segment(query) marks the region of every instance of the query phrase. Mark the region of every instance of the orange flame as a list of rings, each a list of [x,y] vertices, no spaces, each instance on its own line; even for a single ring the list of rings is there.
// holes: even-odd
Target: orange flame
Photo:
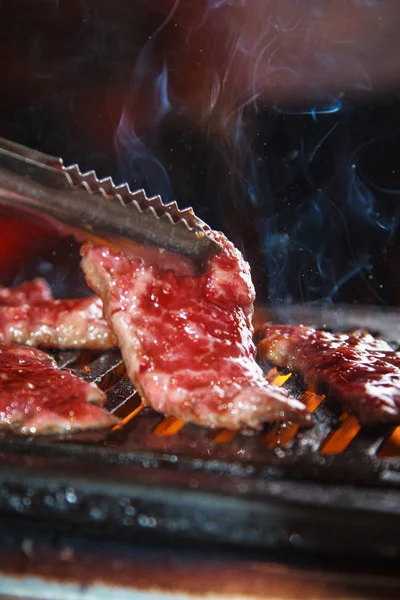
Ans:
[[[156,435],[165,437],[172,436],[179,432],[183,427],[185,425],[185,421],[170,416],[165,418],[154,428],[153,433]]]
[[[128,415],[121,420],[121,422],[112,428],[113,431],[121,429],[124,425],[133,419],[136,415],[140,413],[144,406],[143,404],[140,404],[137,408]]]
[[[340,418],[341,423],[338,429],[329,434],[321,446],[320,450],[321,454],[339,454],[345,450],[361,429],[361,426],[356,417],[343,413]]]

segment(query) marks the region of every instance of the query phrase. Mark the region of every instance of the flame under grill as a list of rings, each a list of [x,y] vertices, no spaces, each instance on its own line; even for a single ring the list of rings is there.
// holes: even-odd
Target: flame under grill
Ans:
[[[231,430],[210,430],[160,415],[143,405],[126,374],[119,349],[99,353],[84,351],[61,351],[54,353],[59,366],[77,371],[107,392],[107,408],[121,418],[121,424],[108,431],[78,433],[60,438],[45,436],[32,440],[4,433],[0,434],[0,511],[59,523],[78,523],[89,530],[108,527],[124,535],[137,535],[138,531],[158,535],[271,547],[284,547],[396,557],[400,554],[400,427],[362,428],[356,418],[340,411],[336,402],[305,387],[300,377],[272,368],[265,375],[275,385],[285,385],[314,412],[316,423],[311,429],[300,429],[294,424],[269,426],[259,435],[247,436]]]
[[[209,454],[214,444],[226,444],[235,440],[243,444],[243,455],[249,442],[249,438],[235,431],[224,429],[208,430],[187,424],[183,421],[173,417],[163,417],[151,409],[145,408],[126,374],[121,356],[118,350],[110,350],[94,358],[91,351],[70,351],[57,353],[56,358],[60,367],[76,370],[79,374],[99,385],[107,394],[106,408],[123,420],[121,424],[114,427],[112,431],[104,435],[104,443],[129,444],[129,438],[139,426],[140,421],[132,423],[144,410],[146,421],[146,430],[152,434],[147,437],[147,445],[157,450],[161,447],[157,437],[169,438],[178,435],[185,428],[193,434],[209,441]],[[369,447],[368,453],[380,458],[391,458],[400,457],[400,427],[379,427],[374,430],[362,428],[357,418],[344,412],[338,413],[332,402],[324,395],[320,395],[309,389],[304,391],[304,386],[297,376],[272,367],[266,373],[265,378],[274,385],[287,387],[299,398],[303,401],[311,412],[319,411],[323,421],[327,412],[331,413],[325,427],[318,428],[318,435],[313,437],[313,450],[325,455],[336,455],[345,452],[356,438],[363,446],[366,442]],[[250,438],[250,445],[264,446],[270,449],[281,448],[289,448],[294,445],[304,444],[309,432],[301,429],[295,424],[282,425],[274,424],[265,432]],[[124,429],[124,438],[114,435]]]

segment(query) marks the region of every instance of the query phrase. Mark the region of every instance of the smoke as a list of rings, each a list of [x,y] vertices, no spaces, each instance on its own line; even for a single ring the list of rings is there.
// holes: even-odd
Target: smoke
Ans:
[[[345,300],[349,293],[371,302],[384,301],[373,271],[374,262],[394,240],[399,222],[398,208],[385,209],[384,190],[378,194],[359,166],[371,140],[385,134],[369,120],[379,114],[380,108],[370,108],[351,98],[351,93],[369,94],[374,87],[363,57],[368,50],[362,46],[355,30],[350,25],[340,29],[331,8],[320,2],[258,2],[252,3],[211,1],[198,4],[195,19],[176,1],[162,24],[143,48],[134,68],[129,92],[115,136],[115,145],[121,179],[129,180],[131,187],[145,187],[149,193],[161,193],[166,200],[177,199],[182,206],[188,205],[188,197],[211,225],[223,228],[250,260],[259,296],[274,304],[302,301]],[[176,139],[187,134],[188,126],[197,132],[188,149],[193,161],[204,160],[203,164],[190,165],[190,174],[197,170],[197,178],[176,167],[177,163],[185,164],[185,159],[171,157],[166,149],[173,129]],[[346,2],[348,17],[359,15],[360,20],[379,17],[379,2]],[[202,184],[203,198],[196,197],[181,180],[182,176]],[[376,44],[377,35],[373,34],[370,43]]]
[[[47,246],[37,250],[35,253],[27,253],[26,259],[18,268],[18,270],[10,283],[13,287],[36,277],[44,277],[51,287],[53,297],[62,298],[88,297],[93,295],[92,291],[87,285],[80,266],[80,246],[73,237],[64,237],[56,240],[53,239]]]
[[[145,188],[150,195],[155,195],[162,191],[164,201],[170,200],[172,193],[169,177],[162,163],[150,149],[152,147],[157,148],[159,141],[159,129],[162,121],[171,110],[171,106],[168,96],[168,79],[167,70],[165,65],[158,72],[156,65],[147,64],[149,47],[141,54],[133,74],[133,88],[128,96],[133,100],[124,107],[115,135],[114,142],[119,171],[118,176],[119,180],[127,182],[133,190]],[[145,98],[145,110],[140,113],[135,111],[135,97]],[[134,118],[138,117],[139,124],[144,131],[143,136],[136,134]]]
[[[276,106],[274,107],[276,112],[285,115],[311,115],[315,122],[318,115],[327,115],[339,112],[343,107],[342,101],[338,98],[332,98],[329,102],[325,103],[320,103],[307,108],[288,108]]]
[[[379,268],[398,245],[398,194],[400,178],[395,176],[400,123],[397,97],[377,97],[377,92],[398,91],[399,65],[399,4],[386,0],[338,0],[329,4],[320,0],[201,0],[189,3],[176,0],[93,2],[48,2],[48,9],[25,16],[16,15],[15,26],[3,31],[3,91],[0,118],[1,134],[53,154],[119,181],[127,181],[132,189],[145,188],[148,194],[161,194],[166,201],[175,200],[183,207],[191,204],[199,216],[231,237],[251,263],[259,298],[273,303],[324,300],[398,303],[398,298],[383,284]]]

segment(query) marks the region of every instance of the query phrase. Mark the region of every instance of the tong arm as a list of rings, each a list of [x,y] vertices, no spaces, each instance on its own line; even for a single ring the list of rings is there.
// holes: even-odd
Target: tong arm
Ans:
[[[77,165],[65,168],[62,160],[0,139],[0,204],[43,216],[51,221],[60,223],[79,239],[93,239],[100,240],[136,254],[139,246],[152,247],[162,252],[166,250],[189,258],[200,272],[204,269],[208,259],[220,251],[220,245],[207,235],[208,227],[189,210],[179,211],[176,204],[164,205],[159,197],[148,199],[143,190],[132,194],[127,186],[115,186],[111,179],[98,180],[94,172],[82,175]],[[191,218],[191,225],[181,214]],[[117,193],[120,188],[123,195]]]

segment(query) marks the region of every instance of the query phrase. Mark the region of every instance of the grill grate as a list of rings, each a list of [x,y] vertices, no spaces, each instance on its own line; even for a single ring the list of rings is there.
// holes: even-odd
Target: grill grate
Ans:
[[[268,462],[268,451],[272,451],[276,459],[293,452],[299,457],[303,455],[307,461],[311,451],[326,456],[340,455],[351,449],[353,457],[360,453],[374,457],[383,464],[385,460],[400,457],[400,428],[379,427],[374,429],[363,429],[355,417],[346,413],[338,413],[338,407],[329,399],[310,390],[305,390],[300,378],[272,367],[266,373],[266,379],[274,385],[286,387],[306,404],[308,408],[317,418],[316,426],[310,430],[300,430],[296,424],[271,425],[264,433],[249,437],[232,430],[207,430],[172,417],[163,417],[151,409],[143,406],[138,395],[126,374],[119,350],[115,349],[100,354],[87,351],[63,351],[54,353],[60,367],[72,369],[90,381],[94,382],[107,392],[107,409],[121,418],[121,424],[114,427],[112,431],[103,433],[102,444],[125,450],[137,449],[143,440],[142,450],[154,451],[174,449],[174,453],[180,452],[184,455],[221,458],[220,446],[227,446],[222,455],[234,457],[236,462],[240,458]],[[85,441],[85,433],[64,437],[65,439]],[[41,443],[41,437],[35,443]]]
[[[237,440],[245,446],[248,445],[248,437],[234,431],[224,429],[207,431],[173,417],[163,417],[149,408],[144,409],[139,397],[126,374],[119,350],[110,350],[91,360],[93,354],[86,352],[61,352],[55,356],[60,367],[73,369],[85,378],[98,384],[107,394],[107,409],[122,419],[122,424],[114,427],[113,431],[119,431],[124,428],[128,437],[130,433],[128,424],[144,410],[146,415],[146,428],[153,436],[169,438],[177,435],[185,429],[196,429],[199,437],[205,437],[214,444],[227,444]],[[323,408],[320,421],[325,421],[328,426],[318,428],[320,435],[313,439],[313,449],[324,455],[335,455],[343,453],[357,437],[370,445],[369,454],[373,453],[382,459],[400,457],[400,426],[393,428],[375,428],[376,436],[373,440],[373,430],[364,430],[356,418],[346,413],[337,414],[337,407],[324,396],[309,390],[303,391],[304,387],[298,377],[289,373],[279,372],[276,367],[271,367],[266,373],[266,379],[274,385],[287,387],[306,404],[310,411],[317,414]],[[290,448],[294,445],[302,445],[307,437],[307,431],[300,431],[296,424],[274,424],[265,432],[251,438],[251,447],[256,443],[269,449]],[[113,432],[105,433],[105,444],[114,438]],[[330,413],[330,419],[325,419],[326,412]],[[122,438],[117,438],[117,442],[123,444]],[[158,450],[158,443],[154,439],[154,444]]]
[[[59,366],[75,370],[107,392],[107,408],[123,421],[111,431],[86,432],[58,437],[23,438],[4,433],[0,434],[0,511],[78,524],[89,528],[108,527],[128,535],[139,530],[158,534],[264,546],[285,546],[329,552],[400,556],[400,428],[377,427],[373,429],[363,428],[353,416],[339,413],[338,405],[329,398],[306,389],[299,376],[272,368],[265,375],[272,384],[286,386],[314,412],[316,423],[312,428],[300,430],[294,424],[269,426],[260,434],[250,436],[227,430],[210,430],[157,414],[152,409],[144,407],[126,374],[119,350],[114,349],[103,353],[64,351],[54,353]]]

